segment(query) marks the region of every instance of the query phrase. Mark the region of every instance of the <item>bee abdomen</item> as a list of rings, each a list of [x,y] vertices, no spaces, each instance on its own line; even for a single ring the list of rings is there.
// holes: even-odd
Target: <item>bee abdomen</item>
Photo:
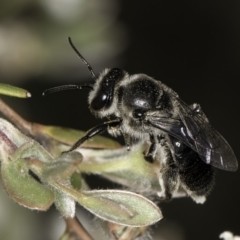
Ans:
[[[179,172],[180,178],[183,184],[191,191],[195,192],[195,194],[199,196],[209,194],[213,187],[214,181],[214,173],[213,168],[211,165],[207,164],[202,161],[197,153],[191,150],[185,157],[181,159],[176,159],[178,160],[179,168]]]

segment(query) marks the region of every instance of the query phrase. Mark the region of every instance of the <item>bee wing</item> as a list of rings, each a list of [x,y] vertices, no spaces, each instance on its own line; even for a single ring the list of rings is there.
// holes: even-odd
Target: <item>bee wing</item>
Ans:
[[[153,126],[164,131],[180,140],[192,149],[197,152],[203,161],[216,167],[224,170],[231,171],[236,171],[238,167],[238,163],[233,151],[225,139],[215,130],[212,127],[209,123],[196,112],[186,104],[179,99],[178,102],[178,117],[173,118],[169,117],[164,117],[159,114],[151,114],[147,116],[147,122]]]

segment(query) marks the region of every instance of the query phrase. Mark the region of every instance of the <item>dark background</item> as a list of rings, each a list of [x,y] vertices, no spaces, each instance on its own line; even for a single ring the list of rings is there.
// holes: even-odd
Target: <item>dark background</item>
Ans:
[[[109,62],[107,66],[98,65],[94,72],[98,72],[107,67],[120,67],[131,73],[145,73],[163,82],[176,91],[185,102],[189,104],[196,102],[200,104],[212,124],[227,140],[232,147],[237,157],[240,158],[240,137],[239,112],[240,100],[239,87],[240,73],[239,69],[240,63],[240,1],[139,1],[120,1],[120,11],[117,18],[121,21],[126,30],[127,46],[123,52],[114,59],[113,63]],[[160,205],[165,218],[153,229],[161,236],[165,236],[166,228],[171,232],[171,223],[179,229],[182,235],[173,239],[199,240],[206,239],[218,239],[219,234],[227,229],[240,236],[240,223],[239,219],[240,213],[240,175],[239,171],[234,173],[216,170],[216,184],[214,189],[204,205],[197,205],[190,199],[179,199]],[[58,93],[45,98],[41,98],[41,92],[49,87],[70,83],[73,79],[77,83],[75,75],[59,81],[51,79],[43,75],[39,75],[26,80],[22,86],[29,90],[33,94],[32,98],[20,103],[12,99],[9,104],[18,104],[19,108],[28,108],[28,120],[45,124],[61,125],[86,130],[102,121],[94,118],[88,110],[87,101],[88,92],[84,90]],[[90,75],[85,75],[83,80],[90,81]],[[77,73],[80,79],[82,73]],[[86,57],[91,64],[91,59]],[[100,57],[104,59],[104,53]],[[82,46],[77,46],[79,50]],[[83,64],[79,60],[79,65]]]

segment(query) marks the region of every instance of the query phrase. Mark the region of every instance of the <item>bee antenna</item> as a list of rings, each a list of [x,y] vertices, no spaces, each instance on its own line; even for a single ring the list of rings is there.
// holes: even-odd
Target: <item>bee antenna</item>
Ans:
[[[50,88],[46,90],[42,93],[43,96],[47,96],[46,95],[60,91],[67,90],[75,89],[90,88],[92,90],[93,90],[93,86],[92,84],[80,85],[74,85],[70,84],[68,85],[64,85],[56,87]]]
[[[72,42],[71,38],[69,36],[68,39],[69,43],[72,48],[76,53],[82,61],[88,68],[91,73],[93,79],[96,80],[96,76],[92,68],[88,62],[86,60],[80,53],[77,49]]]

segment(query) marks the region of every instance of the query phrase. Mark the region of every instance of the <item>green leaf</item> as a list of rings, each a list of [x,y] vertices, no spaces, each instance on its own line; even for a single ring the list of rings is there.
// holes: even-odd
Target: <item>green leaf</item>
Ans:
[[[36,126],[37,130],[38,131],[45,134],[55,140],[63,143],[70,146],[72,145],[78,140],[85,135],[85,131],[79,131],[74,129],[55,126],[47,126],[38,124],[38,126]],[[97,136],[87,141],[82,145],[83,147],[94,148],[119,148],[120,144],[116,141],[105,137],[99,136]]]
[[[150,225],[155,223],[163,218],[162,214],[159,208],[152,202],[146,198],[141,195],[134,193],[126,191],[118,190],[100,190],[84,191],[80,192],[76,190],[64,183],[53,181],[48,183],[57,191],[63,192],[71,197],[77,201],[77,202],[95,215],[104,220],[108,221],[122,225],[133,227],[140,227]]]
[[[54,200],[54,196],[51,190],[50,190],[37,181],[31,176],[28,173],[28,168],[26,164],[25,160],[20,160],[16,162],[11,162],[7,164],[3,162],[1,168],[1,175],[3,184],[5,189],[11,198],[20,204],[28,208],[33,209],[45,211],[51,206]]]
[[[76,190],[80,190],[82,186],[82,177],[78,172],[77,174],[76,172],[72,174],[70,180],[71,184]]]
[[[55,199],[54,203],[57,209],[60,211],[61,215],[67,218],[73,218],[75,215],[75,200],[70,196],[66,195],[66,194],[59,191],[54,191]]]
[[[162,219],[163,217],[158,207],[152,202],[146,198],[141,195],[134,193],[126,191],[116,190],[94,190],[92,191],[86,191],[82,192],[83,196],[78,199],[78,202],[84,207],[97,216],[105,220],[128,226],[140,227],[153,224]]]
[[[153,194],[161,191],[159,183],[159,179],[160,165],[158,161],[151,163],[147,162],[144,158],[144,150],[145,152],[144,145],[140,144],[133,147],[128,152],[127,148],[123,148],[110,150],[105,150],[81,149],[81,153],[83,154],[83,161],[81,165],[79,165],[79,170],[84,173],[91,174],[98,174],[114,182],[124,185],[133,189],[143,191],[141,190],[150,189]]]
[[[26,98],[31,97],[31,95],[27,90],[13,86],[12,86],[8,84],[0,83],[0,94],[6,95],[14,97],[22,98]]]
[[[57,158],[45,164],[44,165],[41,169],[41,171],[36,171],[36,172],[41,179],[48,182],[48,179],[53,179],[57,180],[61,179],[61,181],[64,180],[70,180],[72,174],[75,172],[82,160],[82,156],[79,152],[73,151],[74,152],[65,153],[61,155]],[[33,171],[35,171],[36,167]]]

